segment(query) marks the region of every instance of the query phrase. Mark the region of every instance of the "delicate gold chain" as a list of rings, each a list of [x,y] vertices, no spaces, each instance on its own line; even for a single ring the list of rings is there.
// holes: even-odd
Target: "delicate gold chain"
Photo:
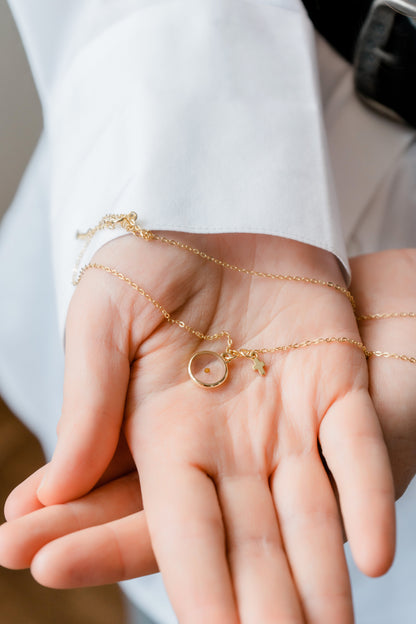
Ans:
[[[75,286],[79,283],[83,275],[90,269],[98,269],[106,272],[125,282],[151,303],[162,315],[166,321],[177,326],[204,341],[215,341],[225,337],[227,340],[227,352],[232,346],[232,340],[229,332],[225,330],[219,332],[211,335],[204,334],[204,333],[187,325],[184,321],[176,319],[155,299],[139,285],[124,274],[110,267],[96,263],[90,263],[82,268],[80,271]]]
[[[392,312],[388,313],[380,313],[364,315],[360,315],[356,316],[356,321],[379,320],[389,319],[408,318],[416,318],[416,313],[412,312]]]
[[[80,282],[83,276],[88,270],[93,269],[101,270],[114,276],[126,283],[147,300],[159,311],[166,321],[175,325],[204,341],[215,341],[223,338],[227,338],[227,345],[226,352],[232,360],[235,357],[246,357],[251,359],[256,354],[264,354],[278,352],[283,352],[307,347],[323,343],[348,343],[359,348],[366,356],[370,353],[362,343],[353,339],[342,337],[336,337],[309,339],[304,341],[270,348],[250,349],[232,349],[233,342],[230,334],[227,330],[223,330],[214,334],[205,334],[201,331],[194,328],[184,322],[173,317],[161,304],[139,285],[124,274],[108,266],[97,263],[90,263],[82,268],[79,273],[76,284]]]
[[[320,344],[349,344],[361,350],[367,358],[374,354],[366,348],[364,344],[351,338],[343,337],[322,337],[269,348],[249,349],[233,349],[233,342],[230,333],[225,330],[212,334],[205,334],[201,331],[194,328],[187,324],[183,321],[175,318],[153,297],[139,285],[124,274],[108,266],[97,263],[90,263],[82,268],[77,279],[77,285],[88,270],[95,269],[101,270],[116,277],[126,283],[153,305],[161,314],[166,321],[175,325],[204,341],[215,341],[225,337],[227,341],[227,346],[221,357],[224,361],[227,364],[236,358],[243,357],[253,361],[253,368],[264,376],[264,362],[258,359],[258,355],[271,353],[284,352],[301,349]],[[205,387],[214,387],[205,384]]]
[[[142,229],[136,223],[137,216],[134,212],[127,215],[107,215],[100,221],[98,225],[82,234],[76,236],[87,241],[78,258],[74,271],[73,284],[77,285],[88,270],[93,269],[101,270],[116,277],[127,284],[148,301],[158,310],[166,321],[180,328],[203,341],[214,341],[225,338],[227,342],[226,350],[220,354],[209,351],[202,351],[193,355],[189,361],[188,370],[190,377],[200,386],[207,388],[215,388],[224,383],[228,375],[228,363],[237,358],[243,357],[251,360],[253,364],[253,369],[261,375],[265,374],[265,364],[257,356],[270,353],[286,352],[321,344],[347,344],[358,348],[367,358],[371,357],[390,358],[416,364],[416,357],[395,353],[369,350],[362,342],[346,337],[321,337],[269,348],[248,349],[246,348],[234,349],[230,332],[225,330],[212,334],[206,334],[181,320],[175,318],[153,297],[142,287],[124,274],[108,266],[97,263],[90,263],[79,269],[79,265],[89,243],[97,231],[108,228],[113,229],[119,224],[127,231],[146,240],[154,239],[191,252],[220,266],[246,274],[273,279],[296,281],[316,284],[333,288],[346,295],[355,309],[355,302],[350,292],[342,287],[331,282],[325,282],[317,279],[286,275],[272,274],[245,269],[222,261],[186,244],[157,235]],[[207,354],[220,359],[225,369],[220,379],[211,383],[199,379],[192,371],[194,359]],[[357,321],[374,320],[393,318],[416,318],[416,313],[410,312],[392,312],[356,316]],[[210,372],[210,368],[205,368],[205,372]]]
[[[416,313],[412,312],[389,312],[387,313],[379,313],[355,316],[357,321],[369,321],[391,319],[400,319],[409,318],[416,319]],[[374,351],[369,351],[369,356],[388,359],[395,359],[414,364],[416,364],[416,357],[396,353],[386,352],[378,350]]]
[[[392,358],[416,364],[416,357],[401,354],[370,350],[362,343],[351,338],[343,337],[321,337],[269,348],[243,349],[232,349],[233,342],[230,334],[226,329],[214,334],[205,334],[187,324],[182,320],[174,318],[161,304],[139,285],[124,274],[108,266],[97,263],[90,263],[82,268],[79,272],[76,284],[80,282],[84,274],[91,269],[101,270],[114,276],[126,283],[147,300],[158,310],[167,322],[173,324],[204,341],[215,341],[223,338],[227,339],[226,353],[228,362],[237,357],[244,357],[252,359],[258,355],[279,352],[286,352],[320,344],[344,343],[354,346],[361,350],[367,358],[372,357]],[[386,313],[361,316],[358,320],[368,320],[390,318],[416,318],[416,313]]]
[[[353,339],[345,337],[322,337],[314,339],[307,339],[303,341],[286,345],[276,347],[256,349],[257,354],[264,354],[276,352],[282,352],[299,349],[315,345],[322,344],[343,343],[352,345],[358,348],[368,357],[371,353],[365,346],[363,343]]]
[[[416,357],[410,356],[403,354],[392,353],[388,352],[376,351],[369,351],[368,356],[390,359],[395,359],[414,364],[416,364]]]
[[[109,229],[114,229],[118,226],[122,227],[125,231],[141,239],[158,241],[191,253],[203,259],[211,262],[226,269],[238,272],[246,275],[283,281],[300,282],[330,288],[346,296],[355,311],[356,305],[353,296],[348,289],[331,281],[326,281],[315,278],[284,274],[276,274],[248,269],[231,264],[210,255],[188,244],[156,234],[148,230],[141,228],[137,221],[137,215],[134,211],[128,214],[114,214],[105,215],[95,227],[91,228],[84,233],[77,232],[77,238],[86,240],[86,244],[82,250],[76,264],[74,278],[76,280],[78,268],[85,251],[94,235],[100,230]]]

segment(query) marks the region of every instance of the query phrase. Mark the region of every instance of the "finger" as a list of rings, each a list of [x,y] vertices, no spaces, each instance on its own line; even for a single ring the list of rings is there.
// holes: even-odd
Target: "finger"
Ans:
[[[271,479],[271,485],[275,501],[285,548],[291,567],[307,624],[353,624],[354,620],[348,572],[344,554],[342,529],[337,504],[328,479],[316,448],[316,454],[293,455],[281,460]]]
[[[14,569],[19,569],[28,567],[38,550],[49,542],[69,533],[88,527],[114,520],[142,509],[142,503],[138,478],[135,472],[118,480],[105,485],[82,498],[66,504],[46,507],[7,523],[3,524],[0,528],[0,565]]]
[[[226,529],[227,552],[240,618],[241,624],[257,623],[270,624],[277,622],[284,624],[288,622],[292,624],[304,622],[298,598],[282,543],[275,511],[267,479],[250,475],[221,479],[217,485],[218,494]]]
[[[163,465],[163,460],[148,467],[139,466],[142,481],[143,497],[154,551],[169,596],[176,614],[181,624],[213,624],[238,624],[230,576],[226,559],[224,529],[214,484],[208,476],[196,467],[184,465]]]
[[[98,481],[96,487],[103,485],[128,473],[135,471],[136,467],[132,456],[124,435],[123,431],[121,431],[117,447],[113,457],[108,467]]]
[[[38,500],[37,491],[48,468],[48,463],[30,476],[13,490],[9,495],[5,503],[4,513],[7,521],[11,521],[44,507],[44,505]],[[135,470],[135,466],[123,434],[121,432],[119,443],[114,456],[109,466],[97,483],[97,488],[124,475]]]
[[[40,584],[57,589],[65,589],[100,585],[117,582],[158,572],[158,568],[154,557],[144,512],[138,512],[111,522],[72,533],[49,543],[37,552],[32,561],[31,568],[32,575]]]
[[[21,483],[10,493],[5,503],[4,512],[5,517],[8,522],[15,520],[20,517],[43,508],[43,504],[39,500],[37,496],[37,490],[44,476],[47,465],[40,468]]]
[[[366,392],[355,392],[347,395],[333,404],[325,415],[320,427],[320,438],[323,454],[336,482],[339,491],[340,503],[346,531],[354,559],[362,572],[370,576],[378,576],[386,572],[390,566],[394,557],[395,539],[394,487],[387,453],[378,420],[369,396]]]
[[[75,292],[67,322],[64,395],[57,447],[46,475],[38,491],[39,500],[45,504],[61,503],[81,496],[93,487],[108,465],[117,447],[130,371],[129,353],[127,343],[128,337],[119,320],[119,312],[108,296],[103,296],[98,283],[85,276],[84,289]]]

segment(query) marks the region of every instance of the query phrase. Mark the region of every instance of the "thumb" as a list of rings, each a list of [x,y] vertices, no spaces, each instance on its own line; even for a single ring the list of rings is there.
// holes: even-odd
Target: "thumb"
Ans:
[[[61,503],[80,497],[94,487],[114,455],[119,438],[130,371],[129,350],[129,331],[119,321],[120,315],[117,305],[105,291],[101,290],[102,276],[85,276],[84,282],[77,289],[71,302],[67,323],[63,408],[58,430],[58,442],[52,459],[37,492],[39,500],[46,505]]]

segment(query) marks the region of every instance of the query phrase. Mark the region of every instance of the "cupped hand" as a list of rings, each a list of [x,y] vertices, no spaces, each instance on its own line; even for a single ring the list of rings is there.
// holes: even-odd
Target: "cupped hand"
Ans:
[[[150,303],[113,276],[92,269],[84,276],[73,297],[68,317],[64,404],[57,449],[38,494],[43,504],[57,504],[85,495],[101,477],[113,456],[122,425],[138,470],[152,545],[173,606],[181,622],[320,622],[353,622],[350,592],[342,545],[342,530],[336,502],[320,456],[318,441],[338,489],[346,529],[357,564],[367,575],[383,574],[391,562],[394,548],[393,486],[381,432],[367,389],[366,358],[358,349],[346,344],[320,345],[291,352],[265,356],[266,377],[260,377],[245,358],[231,362],[228,383],[212,391],[196,387],[187,375],[187,362],[194,352],[208,347],[190,334],[166,322]],[[350,303],[340,294],[323,287],[243,276],[174,249],[125,237],[102,248],[95,259],[124,272],[138,282],[174,316],[207,333],[229,330],[236,346],[257,349],[323,336],[359,337]],[[185,237],[198,247],[238,265],[278,273],[292,273],[340,282],[339,268],[331,255],[302,244],[266,236],[226,235]],[[53,585],[53,569],[44,569],[43,581]],[[222,352],[226,345],[218,341],[207,348]]]
[[[416,366],[404,361],[373,357],[368,360],[370,383],[370,391],[383,431],[391,463],[397,499],[401,496],[416,473]],[[359,311],[366,313],[416,312],[416,249],[400,249],[359,256],[351,261],[353,280],[351,288],[356,299]],[[360,332],[364,342],[370,349],[416,356],[416,318],[393,319],[360,321]]]

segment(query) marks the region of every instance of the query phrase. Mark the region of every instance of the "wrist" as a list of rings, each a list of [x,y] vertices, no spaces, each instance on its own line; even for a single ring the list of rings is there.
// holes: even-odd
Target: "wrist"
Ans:
[[[192,234],[180,232],[164,232],[163,235],[189,244],[229,263],[252,270],[263,271],[276,274],[295,275],[329,281],[345,286],[345,280],[338,260],[335,255],[324,249],[287,238],[271,235],[244,233],[200,234]]]
[[[416,275],[416,249],[397,249],[362,255],[351,259],[352,278],[351,291],[356,299],[358,310],[363,313],[401,311],[414,310],[414,292],[410,285],[414,282]]]

